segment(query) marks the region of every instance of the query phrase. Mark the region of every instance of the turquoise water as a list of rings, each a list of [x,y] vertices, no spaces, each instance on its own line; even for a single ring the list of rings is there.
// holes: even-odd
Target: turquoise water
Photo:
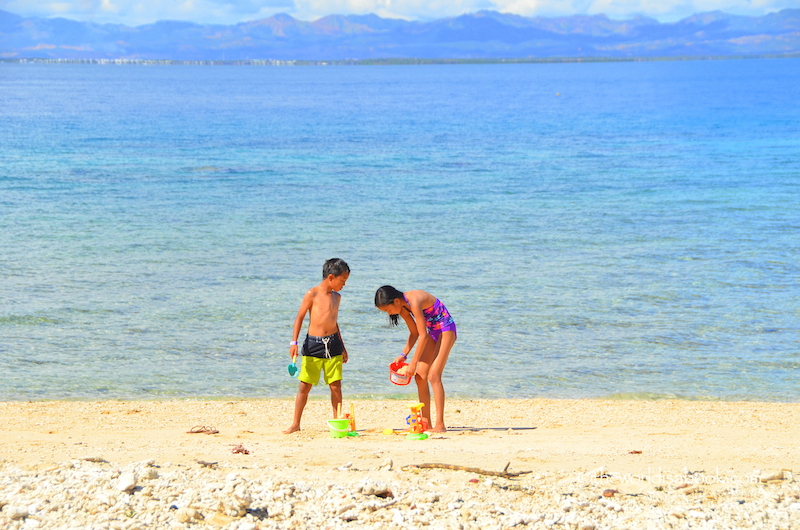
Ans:
[[[56,399],[136,399],[293,396],[297,382],[286,373],[291,326],[303,292],[320,281],[322,263],[331,256],[346,259],[353,271],[343,294],[340,323],[351,357],[344,380],[345,396],[412,397],[414,388],[390,385],[387,366],[406,340],[372,304],[373,291],[382,284],[431,291],[445,302],[459,325],[459,338],[444,374],[450,397],[584,397],[800,400],[800,59],[739,61],[367,67],[169,67],[0,64],[0,346],[1,400]]]

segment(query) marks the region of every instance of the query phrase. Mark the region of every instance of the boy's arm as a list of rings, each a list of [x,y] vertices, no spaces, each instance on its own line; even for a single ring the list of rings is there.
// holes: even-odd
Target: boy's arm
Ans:
[[[301,329],[306,315],[310,310],[313,304],[313,296],[312,291],[308,291],[304,296],[294,322],[293,329],[292,338],[290,346],[290,354],[293,358],[298,355],[298,346],[297,344]]]
[[[347,363],[349,359],[349,357],[344,341],[343,341],[340,329],[337,323],[337,332],[338,334],[343,347],[342,361],[343,363]]]

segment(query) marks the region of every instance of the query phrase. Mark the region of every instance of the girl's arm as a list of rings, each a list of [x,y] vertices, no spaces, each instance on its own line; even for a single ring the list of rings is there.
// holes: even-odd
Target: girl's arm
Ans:
[[[394,362],[398,362],[401,358],[405,361],[413,348],[419,336],[416,323],[410,313],[406,311],[401,311],[400,315],[407,324],[409,331],[409,336],[406,344],[402,352],[402,356],[397,358]]]
[[[430,340],[427,330],[423,310],[423,300],[416,296],[412,296],[408,298],[411,311],[406,321],[412,334],[415,334],[415,342],[419,336],[419,341],[416,347],[415,355],[410,363],[409,373],[415,373],[417,363],[419,359],[421,352],[424,352],[427,345],[427,341]],[[412,322],[414,327],[412,330]]]

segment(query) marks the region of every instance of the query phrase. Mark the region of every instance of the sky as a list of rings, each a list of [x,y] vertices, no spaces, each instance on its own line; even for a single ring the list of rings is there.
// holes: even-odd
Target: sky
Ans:
[[[205,24],[229,24],[266,18],[278,13],[286,13],[300,20],[313,21],[327,15],[367,14],[374,13],[383,17],[422,21],[455,16],[485,9],[531,17],[540,16],[545,17],[604,14],[613,19],[623,20],[642,14],[665,22],[672,22],[696,13],[718,10],[737,15],[760,16],[786,8],[800,8],[800,0],[0,0],[0,9],[24,16],[59,17],[88,22],[121,24],[136,26],[162,20],[179,20]]]

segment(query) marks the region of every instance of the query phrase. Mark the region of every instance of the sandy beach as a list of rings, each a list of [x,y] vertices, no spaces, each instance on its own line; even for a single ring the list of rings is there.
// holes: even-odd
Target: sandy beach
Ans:
[[[47,527],[72,528],[76,521],[107,528],[181,527],[210,524],[232,528],[300,528],[311,523],[331,528],[359,523],[376,527],[426,527],[425,514],[442,512],[434,521],[443,528],[571,525],[575,528],[632,527],[687,527],[708,521],[735,527],[737,519],[721,507],[768,514],[762,527],[800,528],[800,484],[793,479],[800,470],[800,403],[564,400],[454,400],[448,402],[448,432],[420,441],[407,440],[403,434],[382,434],[386,428],[404,429],[410,401],[354,400],[358,437],[331,439],[326,421],[331,415],[328,400],[314,399],[306,407],[301,432],[286,436],[280,432],[291,423],[292,400],[121,402],[0,402],[0,507],[0,521],[10,528]],[[80,471],[81,476],[99,477],[90,487],[117,494],[107,498],[92,490],[88,497],[107,501],[81,505],[64,501],[56,507],[42,505],[45,485]],[[231,480],[247,485],[247,501],[235,508],[202,495],[199,484],[176,486],[178,476],[203,483]],[[326,510],[315,500],[342,486],[353,499],[352,507]],[[218,434],[187,433],[196,426],[211,426]],[[130,507],[143,493],[148,502],[135,509]],[[134,481],[128,488],[119,483],[126,475]],[[760,512],[750,499],[767,502]],[[423,464],[445,464],[431,469],[412,467]],[[292,494],[285,494],[284,484],[293,484]],[[181,499],[189,488],[195,496]],[[564,501],[578,503],[565,510]],[[474,498],[473,509],[463,509]],[[416,498],[426,491],[430,498]]]

